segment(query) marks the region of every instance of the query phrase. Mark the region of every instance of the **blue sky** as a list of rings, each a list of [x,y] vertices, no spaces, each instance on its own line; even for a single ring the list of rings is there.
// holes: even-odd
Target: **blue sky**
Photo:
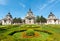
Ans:
[[[37,16],[37,15],[41,16],[42,15],[47,18],[50,12],[54,12],[52,13],[55,14],[56,17],[59,18],[60,18],[60,0],[0,0],[0,19],[4,18],[7,13],[10,12],[14,19],[14,17],[19,17],[24,18],[26,15],[30,7],[32,10],[34,15]]]

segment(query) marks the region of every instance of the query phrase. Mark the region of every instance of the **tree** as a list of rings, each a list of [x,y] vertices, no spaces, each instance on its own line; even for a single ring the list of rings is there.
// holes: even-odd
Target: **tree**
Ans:
[[[40,18],[40,22],[42,23],[46,23],[47,22],[46,17],[45,19],[42,15]]]
[[[16,23],[17,22],[17,18],[16,17],[13,19],[13,23]]]
[[[36,17],[36,21],[39,25],[39,23],[46,23],[47,20],[45,20],[47,19],[42,16],[41,17],[39,16]]]
[[[39,25],[40,21],[40,16],[37,16],[36,19],[36,21]]]
[[[13,23],[22,23],[22,19],[20,18],[16,18],[16,16],[13,20]]]
[[[18,20],[18,23],[22,23],[22,19],[20,18],[16,19]]]

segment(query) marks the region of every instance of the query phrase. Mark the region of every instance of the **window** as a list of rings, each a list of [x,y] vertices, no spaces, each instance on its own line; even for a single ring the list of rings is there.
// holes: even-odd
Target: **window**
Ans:
[[[6,23],[6,20],[3,21]]]
[[[56,19],[53,21],[56,22]]]
[[[31,21],[28,22],[31,23]]]
[[[31,18],[28,19],[31,20]]]

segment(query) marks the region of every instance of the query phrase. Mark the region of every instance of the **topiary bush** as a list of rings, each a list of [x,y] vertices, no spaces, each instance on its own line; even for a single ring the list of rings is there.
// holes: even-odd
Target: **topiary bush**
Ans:
[[[26,31],[26,35],[29,36],[34,36],[34,30],[33,29],[29,29]]]

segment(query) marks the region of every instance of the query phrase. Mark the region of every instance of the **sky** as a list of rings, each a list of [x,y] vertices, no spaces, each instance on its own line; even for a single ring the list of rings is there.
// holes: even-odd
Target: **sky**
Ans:
[[[60,18],[60,0],[0,0],[0,19],[3,19],[8,13],[9,11],[13,17],[14,18],[15,17],[19,18],[18,17],[24,18],[29,10],[30,9],[31,9],[34,15],[37,16],[37,15],[41,16],[41,15],[45,17],[46,19],[50,13],[51,12],[58,18]]]

